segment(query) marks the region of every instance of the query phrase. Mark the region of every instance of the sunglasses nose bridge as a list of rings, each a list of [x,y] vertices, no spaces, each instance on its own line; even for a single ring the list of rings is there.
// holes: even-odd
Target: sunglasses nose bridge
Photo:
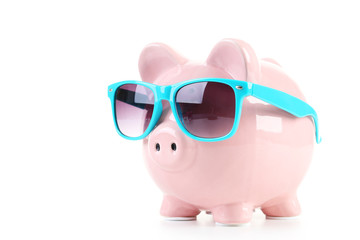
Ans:
[[[160,90],[159,88],[160,91],[158,91],[159,96],[160,94],[159,98],[162,100],[165,100],[170,101],[171,86],[160,86]]]
[[[155,114],[156,123],[155,127],[162,123],[164,121],[166,121],[166,118],[169,117],[169,112],[170,114],[172,113],[168,111],[170,110],[171,112],[170,102],[170,98],[172,86],[170,85],[166,86],[157,86],[156,93],[159,105],[158,105],[157,109],[158,109]]]

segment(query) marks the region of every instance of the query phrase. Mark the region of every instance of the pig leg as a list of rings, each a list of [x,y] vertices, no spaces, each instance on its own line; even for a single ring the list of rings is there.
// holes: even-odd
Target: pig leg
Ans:
[[[174,197],[167,195],[163,197],[163,200],[162,205],[160,210],[160,214],[165,217],[166,217],[167,220],[196,220],[196,216],[200,213],[199,209],[192,205],[182,201]]]
[[[230,204],[217,207],[216,208],[211,210],[213,215],[214,220],[217,224],[224,225],[245,225],[249,224],[252,218],[253,212],[254,207],[252,205],[243,203],[236,203],[234,204]]]
[[[286,197],[281,199],[275,203],[273,203],[270,205],[262,208],[263,213],[265,214],[267,218],[272,219],[289,219],[294,218],[299,215],[300,215],[301,211],[300,205],[296,196],[297,195],[293,195],[293,196]]]

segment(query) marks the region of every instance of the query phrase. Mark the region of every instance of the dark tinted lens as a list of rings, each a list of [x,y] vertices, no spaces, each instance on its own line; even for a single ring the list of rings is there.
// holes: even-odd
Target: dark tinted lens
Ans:
[[[141,85],[131,84],[125,84],[120,87],[116,90],[115,109],[115,114],[118,127],[121,132],[125,135],[131,137],[138,137],[142,135],[146,130],[150,122],[152,116],[154,105],[154,94],[151,89]]]
[[[204,138],[215,138],[227,135],[233,127],[235,115],[235,94],[232,87],[222,83],[212,82],[200,82],[198,83],[190,84],[183,87],[177,92],[176,99],[176,105],[178,114],[185,128],[193,135]]]

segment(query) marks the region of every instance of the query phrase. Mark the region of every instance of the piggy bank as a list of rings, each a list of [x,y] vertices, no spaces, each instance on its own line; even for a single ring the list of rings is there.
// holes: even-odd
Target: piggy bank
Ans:
[[[201,141],[188,137],[179,127],[169,103],[163,100],[162,113],[153,129],[143,140],[143,154],[148,171],[164,195],[160,213],[164,217],[176,220],[194,220],[202,210],[212,214],[214,221],[221,224],[246,224],[251,221],[254,209],[260,208],[267,217],[278,219],[298,216],[301,211],[297,196],[297,189],[307,170],[311,161],[314,144],[314,122],[310,116],[298,117],[273,105],[252,96],[243,98],[240,122],[234,136],[221,141]],[[215,46],[204,63],[197,63],[189,61],[164,44],[156,43],[148,45],[142,52],[139,61],[139,69],[143,81],[162,86],[179,83],[191,79],[207,78],[235,79],[279,90],[304,101],[304,96],[293,80],[287,75],[276,61],[271,59],[258,59],[251,47],[243,41],[232,39],[224,39]]]

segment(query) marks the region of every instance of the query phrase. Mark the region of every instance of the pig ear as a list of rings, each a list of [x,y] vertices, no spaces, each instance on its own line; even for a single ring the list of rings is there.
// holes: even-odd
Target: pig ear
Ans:
[[[139,61],[139,69],[142,80],[146,82],[154,82],[158,77],[160,75],[170,69],[178,66],[185,63],[186,59],[182,57],[169,47],[167,45],[159,43],[153,43],[145,47],[140,56]]]
[[[259,82],[260,69],[259,68],[259,62],[252,48],[245,42],[240,40],[232,39],[224,39],[217,44],[213,49],[210,54],[207,60],[207,64],[224,70],[226,72],[234,79],[246,81],[255,83]]]

